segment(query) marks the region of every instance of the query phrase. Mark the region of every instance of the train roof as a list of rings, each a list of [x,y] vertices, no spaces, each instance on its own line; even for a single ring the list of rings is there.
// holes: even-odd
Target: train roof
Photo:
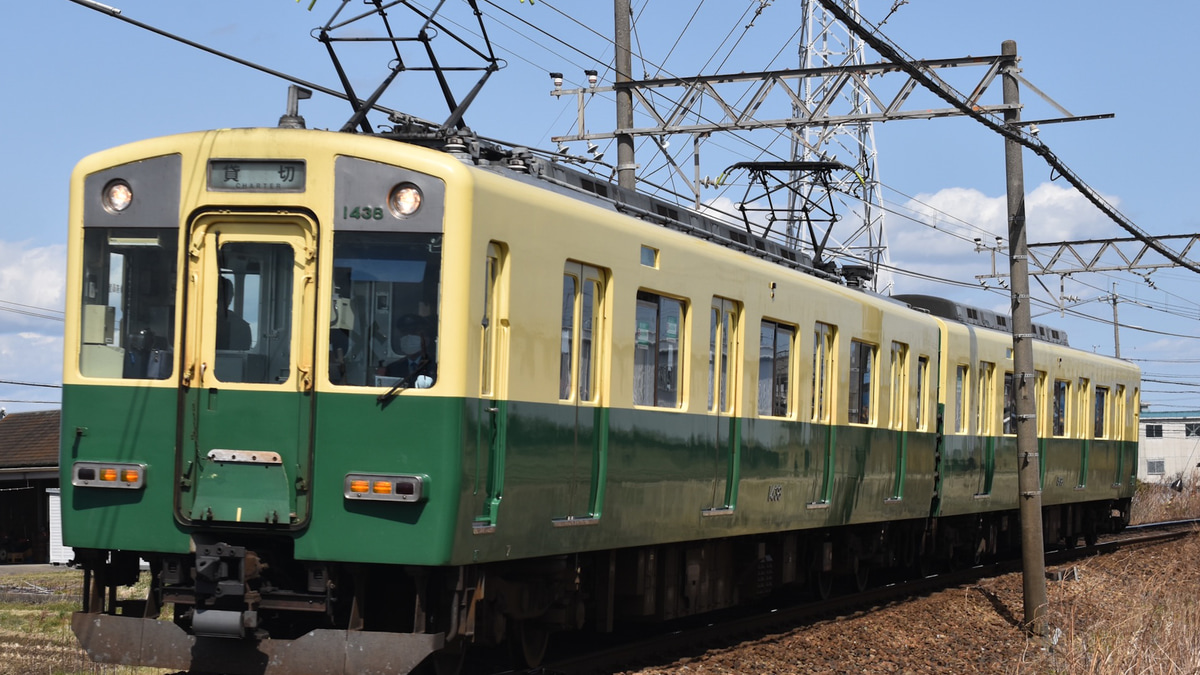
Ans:
[[[1011,316],[988,310],[970,306],[937,296],[917,294],[900,294],[892,296],[894,300],[905,303],[914,308],[925,311],[932,315],[957,322],[1002,331],[1011,332]],[[1032,328],[1036,339],[1069,347],[1067,333],[1062,330],[1035,323]]]
[[[507,148],[497,142],[479,138],[469,133],[448,137],[432,134],[398,132],[381,136],[448,152],[467,164],[527,182],[536,182],[539,186],[607,207],[635,218],[689,234],[797,270],[863,290],[870,277],[869,268],[863,265],[837,265],[831,262],[818,264],[782,233],[771,231],[764,235],[741,223],[714,217],[690,207],[618,186],[604,178],[578,169],[524,147]]]

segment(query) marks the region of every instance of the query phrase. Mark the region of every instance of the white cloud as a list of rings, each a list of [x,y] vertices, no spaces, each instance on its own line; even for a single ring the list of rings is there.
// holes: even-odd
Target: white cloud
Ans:
[[[0,333],[26,329],[54,333],[61,332],[61,323],[21,313],[28,312],[58,316],[64,305],[66,254],[66,246],[61,244],[36,247],[29,247],[26,242],[11,242],[0,240],[0,323]]]
[[[911,214],[912,220],[889,213],[886,224],[891,264],[901,269],[914,270],[930,276],[968,283],[977,283],[975,277],[992,273],[993,254],[988,250],[976,251],[975,239],[979,237],[981,245],[995,247],[997,235],[1005,238],[994,257],[997,271],[1007,270],[1007,198],[1003,195],[992,197],[974,189],[956,187],[916,196],[898,210]],[[1112,235],[1117,228],[1101,212],[1071,187],[1044,182],[1028,193],[1026,200],[1027,238],[1030,243],[1097,238]],[[897,292],[946,292],[946,285],[900,277]],[[1116,198],[1105,196],[1115,206],[1119,203]]]
[[[23,312],[49,316],[60,316],[64,303],[66,255],[66,245],[31,246],[26,242],[12,242],[0,240],[0,359],[0,381],[60,384],[63,344],[63,322],[31,315]],[[16,403],[11,401],[58,401],[59,389],[0,384],[0,397],[8,411],[47,409],[54,404]]]

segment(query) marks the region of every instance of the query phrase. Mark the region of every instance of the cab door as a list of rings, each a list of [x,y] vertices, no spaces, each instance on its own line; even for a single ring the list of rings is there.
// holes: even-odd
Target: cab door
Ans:
[[[312,401],[315,310],[316,224],[302,215],[210,214],[195,220],[189,234],[184,321],[184,361],[180,399],[177,516],[186,524],[237,523],[274,527],[297,527],[307,522],[312,446]]]

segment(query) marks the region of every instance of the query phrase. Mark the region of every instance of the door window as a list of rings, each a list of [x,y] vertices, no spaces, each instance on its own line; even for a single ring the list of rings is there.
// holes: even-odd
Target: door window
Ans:
[[[218,264],[220,276],[214,313],[216,359],[214,372],[219,381],[229,383],[284,383],[289,379],[291,368],[294,251],[290,245],[282,243],[231,242],[220,245]]]

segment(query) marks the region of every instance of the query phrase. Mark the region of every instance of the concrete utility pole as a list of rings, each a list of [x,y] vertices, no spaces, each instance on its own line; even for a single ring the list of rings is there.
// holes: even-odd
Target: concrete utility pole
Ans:
[[[1046,619],[1047,599],[1043,537],[1038,430],[1035,402],[1036,377],[1033,360],[1033,332],[1029,286],[1022,145],[1008,137],[1005,144],[1009,230],[1014,376],[1016,381],[1017,445],[1019,460],[1018,488],[1020,493],[1019,508],[1022,538],[1024,608],[1024,625],[1030,634],[1041,637],[1047,634]],[[1017,48],[1015,41],[1002,42],[1003,101],[1014,106],[1004,112],[1004,123],[1013,129],[1020,123]]]
[[[628,83],[631,82],[632,62],[631,49],[630,0],[614,0],[615,38],[615,67],[616,125],[618,130],[631,130],[634,124],[633,115],[632,90]],[[619,186],[631,190],[636,188],[633,136],[629,132],[616,134],[618,153],[617,176]]]

